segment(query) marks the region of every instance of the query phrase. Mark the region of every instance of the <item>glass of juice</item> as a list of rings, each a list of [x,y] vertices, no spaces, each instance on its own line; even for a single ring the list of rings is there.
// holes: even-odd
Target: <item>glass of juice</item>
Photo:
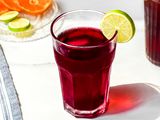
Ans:
[[[104,15],[103,13],[97,11],[87,10],[77,10],[65,13],[64,13],[57,17],[53,22],[51,26],[51,32],[53,39],[53,46],[55,58],[58,67],[61,84],[62,95],[63,97],[64,109],[66,110],[74,116],[77,117],[93,118],[103,113],[107,110],[108,104],[109,85],[110,77],[111,66],[115,55],[116,45],[117,31],[114,35],[111,40],[106,39],[99,28],[100,22]]]
[[[145,25],[146,29],[145,27],[146,36],[145,34],[146,38],[146,53],[149,60],[154,64],[160,66],[160,24],[159,20],[160,16],[160,0],[144,0],[145,12]]]

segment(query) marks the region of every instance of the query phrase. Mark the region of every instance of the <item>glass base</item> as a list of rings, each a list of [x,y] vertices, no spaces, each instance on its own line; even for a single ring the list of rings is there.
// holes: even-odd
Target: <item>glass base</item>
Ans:
[[[148,60],[153,64],[160,67],[160,61],[156,61],[152,59],[152,58],[147,55]]]
[[[105,102],[97,108],[93,110],[88,111],[84,110],[78,110],[71,107],[71,106],[66,103],[64,103],[64,109],[69,113],[74,116],[78,118],[93,118],[97,117],[101,115],[106,111],[108,107],[108,103],[106,102]]]

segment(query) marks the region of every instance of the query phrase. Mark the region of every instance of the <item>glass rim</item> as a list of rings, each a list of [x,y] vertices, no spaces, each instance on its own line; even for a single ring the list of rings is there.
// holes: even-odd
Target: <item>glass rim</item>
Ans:
[[[51,36],[53,37],[52,40],[69,47],[78,48],[93,48],[103,46],[113,41],[117,36],[118,31],[115,31],[115,32],[111,39],[107,40],[108,41],[103,44],[90,46],[82,46],[70,45],[60,41],[59,39],[58,41],[58,39],[55,34],[54,35],[53,28],[54,24],[64,16],[66,16],[66,15],[78,12],[93,12],[99,14],[104,15],[105,13],[95,10],[86,9],[88,10],[83,9],[81,10],[74,10],[62,13],[54,19],[52,23],[51,24],[50,28]],[[53,39],[54,37],[54,40]]]

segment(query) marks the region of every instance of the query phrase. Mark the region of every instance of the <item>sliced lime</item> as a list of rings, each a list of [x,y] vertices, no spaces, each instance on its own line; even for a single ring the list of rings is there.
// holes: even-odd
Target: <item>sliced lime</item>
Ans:
[[[18,18],[14,20],[10,22],[9,22],[8,26],[9,30],[13,31],[14,32],[19,32],[24,31],[29,28],[30,24],[30,21],[28,19],[24,18]]]
[[[0,21],[7,22],[9,22],[14,19],[19,15],[19,12],[15,11],[11,11],[4,13],[0,15]]]
[[[109,39],[111,39],[115,33],[117,30],[118,32],[117,42],[121,43],[128,42],[130,40],[131,40],[135,33],[135,25],[132,19],[128,14],[123,11],[119,10],[114,10],[107,12],[103,18],[100,24],[100,27],[104,35],[105,36]]]

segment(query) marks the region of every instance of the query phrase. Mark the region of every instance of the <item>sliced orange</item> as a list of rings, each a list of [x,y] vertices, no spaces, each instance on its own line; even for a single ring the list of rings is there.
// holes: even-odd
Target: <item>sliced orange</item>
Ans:
[[[4,5],[9,9],[17,11],[21,11],[21,9],[18,3],[18,0],[1,0]],[[22,0],[22,1],[23,1],[24,0]]]
[[[0,14],[1,14],[8,11],[8,9],[1,1],[1,0],[0,1]]]
[[[41,14],[45,11],[46,11],[48,7],[52,4],[52,0],[18,0],[20,6],[23,11],[29,14],[36,15]]]

